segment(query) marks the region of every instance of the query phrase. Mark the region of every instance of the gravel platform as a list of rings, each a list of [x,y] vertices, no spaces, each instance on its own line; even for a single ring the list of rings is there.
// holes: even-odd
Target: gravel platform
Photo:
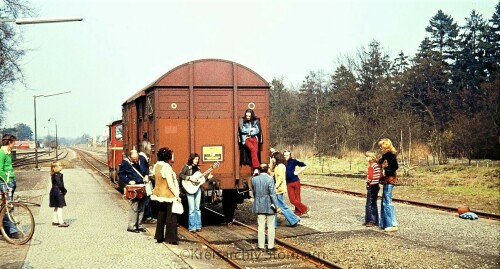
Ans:
[[[460,219],[457,214],[448,213],[424,208],[395,203],[396,214],[399,225],[399,232],[386,232],[376,227],[368,228],[363,226],[365,199],[306,188],[302,188],[302,199],[305,204],[312,207],[312,218],[302,218],[300,224],[319,231],[319,234],[304,235],[299,237],[289,237],[285,240],[308,250],[314,255],[324,258],[345,268],[500,268],[500,222],[482,219],[472,221]],[[245,213],[251,211],[251,199],[239,206],[235,217],[248,224],[256,225],[256,215]],[[279,225],[286,225],[286,220],[279,216]]]
[[[67,190],[66,201],[68,206],[64,208],[64,220],[71,225],[65,229],[52,225],[52,215],[53,209],[48,206],[48,196],[50,188],[49,170],[29,172],[34,174],[28,175],[18,174],[19,195],[24,196],[29,194],[42,200],[39,212],[34,212],[36,224],[35,233],[30,243],[24,246],[13,246],[2,240],[0,242],[0,251],[7,250],[0,256],[0,268],[111,268],[189,268],[189,266],[163,244],[157,244],[150,234],[126,232],[128,203],[121,199],[119,193],[97,175],[90,174],[87,170],[80,168],[62,170]]]

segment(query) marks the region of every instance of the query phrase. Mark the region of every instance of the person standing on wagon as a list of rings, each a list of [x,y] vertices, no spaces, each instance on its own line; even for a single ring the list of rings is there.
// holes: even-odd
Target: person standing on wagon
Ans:
[[[65,223],[63,219],[63,209],[66,205],[65,196],[67,192],[66,187],[65,189],[63,178],[63,174],[61,173],[62,167],[60,162],[53,162],[51,165],[51,171],[50,171],[52,186],[49,197],[49,207],[54,208],[53,215],[53,220],[52,225],[60,227],[69,227],[69,224]]]
[[[254,170],[253,174],[255,175],[259,173],[259,167],[260,163],[258,155],[259,151],[259,144],[262,143],[261,130],[260,120],[255,116],[255,112],[251,109],[246,109],[244,117],[240,118],[239,123],[239,137],[240,143],[244,146],[243,153],[246,148],[250,153],[250,161],[251,165]],[[242,154],[242,159],[247,158],[247,154]],[[242,163],[248,163],[248,160],[243,160]]]
[[[143,183],[144,179],[149,173],[149,168],[143,164],[141,166],[141,159],[137,151],[134,149],[130,151],[130,156],[124,158],[120,165],[118,172],[118,178],[124,183],[128,185],[139,184]],[[131,200],[130,208],[128,216],[128,226],[127,231],[137,233],[142,232],[146,232],[146,230],[141,224],[142,219],[144,214],[145,204],[145,199],[143,198],[140,199],[136,198]]]
[[[283,153],[286,161],[286,177],[287,189],[290,202],[295,206],[294,214],[300,217],[310,217],[310,208],[301,202],[301,189],[300,180],[298,176],[306,167],[306,164],[293,158],[291,152],[287,150]],[[296,167],[300,167],[296,172]]]

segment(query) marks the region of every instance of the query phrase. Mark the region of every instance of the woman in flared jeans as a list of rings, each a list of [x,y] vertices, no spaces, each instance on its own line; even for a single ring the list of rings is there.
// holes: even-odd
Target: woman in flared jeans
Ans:
[[[394,185],[392,184],[386,184],[384,185],[383,186],[383,190],[381,206],[380,223],[380,227],[384,229],[390,227],[397,227],[398,225],[396,218],[394,204],[393,206],[392,199],[392,192]]]
[[[186,194],[187,198],[189,211],[188,212],[188,230],[191,231],[201,231],[202,226],[201,219],[200,202],[201,204],[201,188],[200,188],[193,194]]]
[[[388,232],[393,232],[398,230],[398,225],[396,219],[394,206],[392,202],[392,193],[394,185],[397,183],[397,171],[399,167],[396,155],[397,152],[390,139],[386,138],[382,138],[378,143],[379,146],[383,155],[382,156],[378,163],[380,164],[383,170],[383,175],[382,184],[384,184],[383,191],[381,207],[381,216],[380,227]]]

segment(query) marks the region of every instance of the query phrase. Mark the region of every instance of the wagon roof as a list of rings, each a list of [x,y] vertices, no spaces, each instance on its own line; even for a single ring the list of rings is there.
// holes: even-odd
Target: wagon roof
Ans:
[[[199,60],[191,61],[178,66],[172,69],[151,83],[147,85],[137,92],[124,102],[124,104],[130,103],[140,97],[145,96],[148,90],[157,87],[188,87],[191,83],[194,86],[221,87],[234,86],[234,74],[236,69],[237,75],[236,82],[238,87],[254,87],[269,88],[270,86],[268,82],[258,74],[249,68],[235,62],[219,59],[201,59]],[[193,79],[190,72],[197,73]],[[217,73],[212,72],[217,69]]]

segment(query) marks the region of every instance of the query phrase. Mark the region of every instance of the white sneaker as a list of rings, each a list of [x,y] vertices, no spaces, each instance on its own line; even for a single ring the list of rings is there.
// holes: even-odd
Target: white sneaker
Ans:
[[[389,232],[393,232],[398,231],[398,227],[396,226],[392,226],[394,227],[388,227],[384,229],[384,231]]]

